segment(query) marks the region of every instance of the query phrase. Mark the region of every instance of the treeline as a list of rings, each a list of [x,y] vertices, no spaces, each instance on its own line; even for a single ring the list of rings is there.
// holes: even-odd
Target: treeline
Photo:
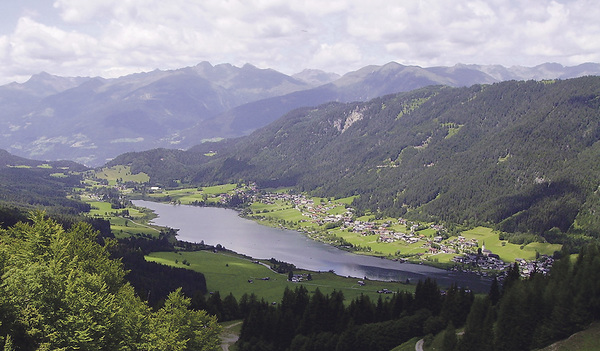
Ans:
[[[280,303],[275,306],[264,301],[254,301],[248,306],[239,340],[237,344],[239,350],[381,350],[387,351],[414,337],[442,331],[449,322],[460,326],[465,323],[469,309],[474,298],[471,292],[453,286],[442,294],[435,281],[428,279],[417,284],[416,293],[398,292],[381,297],[376,301],[372,301],[368,296],[362,295],[345,305],[343,293],[338,290],[324,296],[318,288],[310,297],[305,287],[300,286],[294,290],[286,289]]]
[[[389,350],[415,337],[423,338],[429,344],[437,334],[441,337],[443,351],[517,351],[537,349],[567,337],[600,319],[600,245],[593,244],[583,247],[575,263],[567,253],[556,262],[549,275],[533,272],[530,277],[521,278],[517,264],[512,266],[501,287],[495,279],[486,297],[476,297],[469,291],[454,286],[442,292],[434,281],[429,279],[417,284],[415,293],[401,292],[381,295],[376,302],[363,295],[346,304],[343,293],[337,291],[324,295],[317,289],[311,296],[302,285],[293,290],[287,288],[280,303],[276,304],[257,299],[254,295],[244,295],[239,305],[230,294],[224,304],[213,297],[209,298],[213,313],[222,313],[230,318],[237,316],[228,312],[215,312],[217,307],[224,311],[236,311],[244,320],[240,338],[237,344],[239,350],[301,350],[305,351],[346,350]],[[464,335],[456,335],[456,329],[463,327]]]
[[[507,350],[529,350],[544,347],[554,342],[568,337],[574,333],[588,327],[592,322],[600,320],[600,245],[591,244],[584,247],[580,252],[577,259],[573,264],[570,256],[566,255],[555,263],[548,277],[535,272],[527,279],[521,279],[513,272],[512,277],[504,285],[504,291],[501,298],[497,301],[493,298],[476,300],[467,319],[465,332],[453,350]]]
[[[191,298],[196,295],[203,295],[207,293],[207,289],[205,276],[201,273],[189,269],[172,267],[145,260],[144,254],[140,251],[121,252],[119,254],[123,263],[124,267],[128,272],[125,278],[135,289],[138,296],[152,307],[158,307],[162,306],[170,293],[181,288],[181,293],[187,297]]]
[[[51,162],[48,166],[38,167],[43,163],[39,161],[29,160],[11,155],[4,150],[0,150],[0,228],[8,228],[19,222],[28,221],[29,213],[35,210],[43,210],[55,220],[67,228],[81,221],[89,223],[105,237],[111,237],[110,226],[108,222],[101,219],[87,218],[79,214],[90,211],[90,205],[76,199],[67,197],[74,187],[80,186],[82,179],[81,175],[71,174],[61,168],[66,167],[70,170],[81,171],[87,168],[69,161]],[[5,165],[21,166],[23,167],[9,167]]]
[[[42,208],[46,211],[46,214],[64,227],[68,229],[77,224],[83,222],[90,224],[94,230],[99,231],[99,238],[110,238],[114,237],[111,231],[109,221],[101,218],[88,217],[84,215],[67,213],[61,212],[61,207],[52,207],[39,207],[38,210]],[[29,216],[31,212],[35,210],[24,204],[16,203],[5,204],[0,201],[0,228],[8,228],[20,222],[31,222]]]
[[[52,209],[56,213],[78,214],[81,212],[86,212],[90,210],[90,205],[67,197],[73,187],[79,186],[82,179],[80,175],[68,175],[57,177],[52,175],[53,170],[41,168],[10,168],[0,167],[0,204],[23,207],[31,209],[40,208]]]

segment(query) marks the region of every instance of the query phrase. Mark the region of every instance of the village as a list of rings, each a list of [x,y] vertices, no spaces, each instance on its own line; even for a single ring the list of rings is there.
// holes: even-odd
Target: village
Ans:
[[[422,243],[422,247],[430,258],[439,253],[455,254],[451,261],[454,265],[449,269],[457,271],[470,272],[486,277],[494,276],[502,281],[511,264],[518,264],[522,277],[529,277],[533,272],[547,274],[554,261],[552,257],[547,255],[540,255],[535,260],[515,259],[515,262],[504,262],[498,255],[485,248],[485,243],[480,244],[477,239],[468,239],[460,235],[456,237],[449,237],[443,225],[437,224],[424,225],[401,218],[397,218],[397,224],[406,229],[405,232],[392,230],[392,221],[377,223],[373,221],[363,221],[356,219],[352,208],[346,205],[343,213],[331,214],[332,210],[342,205],[328,201],[316,202],[302,194],[276,193],[266,193],[252,199],[267,204],[274,204],[278,201],[288,202],[306,218],[302,221],[309,221],[327,229],[338,227],[342,230],[347,230],[364,236],[377,235],[379,242],[390,243],[401,241],[410,245]],[[436,234],[427,235],[420,233],[424,229],[429,229]],[[425,253],[416,253],[415,257],[425,256]],[[395,260],[406,261],[402,257]],[[338,210],[333,212],[343,212]]]
[[[462,236],[450,236],[442,224],[424,224],[402,218],[381,220],[377,221],[373,220],[358,219],[353,208],[346,204],[325,199],[312,199],[303,194],[284,192],[273,192],[259,191],[255,183],[242,187],[238,187],[227,193],[211,194],[209,198],[215,198],[221,206],[237,206],[242,202],[268,205],[283,204],[300,212],[303,218],[298,222],[315,224],[321,229],[315,230],[315,226],[303,226],[288,222],[279,222],[278,225],[287,229],[299,230],[316,240],[326,241],[327,236],[323,233],[329,233],[334,229],[353,233],[366,237],[375,236],[378,243],[397,243],[417,249],[416,253],[387,257],[400,262],[406,261],[429,264],[437,262],[436,255],[454,255],[445,267],[453,271],[472,272],[484,277],[496,277],[501,281],[512,264],[518,263],[522,277],[528,277],[533,272],[547,274],[554,261],[552,257],[547,255],[538,255],[534,261],[518,258],[513,262],[504,262],[499,255],[485,248],[485,242],[481,243],[475,239]],[[350,251],[356,251],[356,248],[343,241],[329,242],[331,244]],[[161,193],[163,189],[152,189],[152,192]],[[263,214],[257,212],[256,216]]]

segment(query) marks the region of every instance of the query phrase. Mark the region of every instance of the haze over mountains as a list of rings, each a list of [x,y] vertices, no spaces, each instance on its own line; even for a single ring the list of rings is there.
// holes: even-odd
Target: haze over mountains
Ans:
[[[318,105],[330,101],[346,102],[365,101],[391,93],[404,92],[431,85],[445,85],[457,87],[511,80],[568,78],[600,74],[600,64],[589,63],[573,67],[565,67],[558,64],[544,64],[533,68],[471,65],[426,68],[402,65],[392,62],[382,66],[368,66],[342,76],[315,70],[309,70],[290,76],[268,69],[259,69],[251,65],[237,67],[227,64],[213,65],[204,61],[196,66],[170,71],[158,71],[135,74],[113,79],[79,77],[69,78],[40,73],[23,84],[12,83],[0,87],[0,126],[2,133],[0,148],[23,157],[48,160],[69,159],[91,166],[98,166],[124,152],[148,150],[154,148],[175,148],[186,149],[210,139],[238,137],[249,133],[274,121],[286,113],[298,107]]]

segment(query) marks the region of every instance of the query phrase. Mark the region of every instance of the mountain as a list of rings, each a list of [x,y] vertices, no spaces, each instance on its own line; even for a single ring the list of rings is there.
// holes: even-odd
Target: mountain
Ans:
[[[195,66],[168,71],[158,70],[111,79],[95,78],[65,78],[42,73],[21,84],[13,83],[0,87],[0,127],[3,131],[0,147],[23,157],[52,160],[69,159],[91,166],[97,166],[124,152],[148,150],[154,148],[175,148],[186,149],[204,141],[243,136],[270,123],[295,108],[318,105],[331,101],[343,102],[364,101],[387,94],[408,91],[430,85],[444,85],[457,87],[491,83],[507,79],[566,78],[579,75],[600,74],[600,64],[588,64],[572,67],[550,64],[541,65],[534,68],[466,65],[426,68],[402,65],[392,62],[382,66],[368,66],[341,76],[316,70],[306,70],[293,76],[289,76],[270,69],[260,69],[248,64],[241,67],[224,64],[214,66],[206,61]]]
[[[236,182],[240,179],[256,181],[262,186],[291,186],[316,195],[341,197],[360,195],[353,205],[359,212],[390,216],[410,215],[415,218],[440,220],[452,223],[493,225],[507,232],[535,233],[556,241],[565,240],[564,233],[600,237],[600,223],[595,214],[600,210],[600,196],[597,191],[600,180],[600,118],[600,77],[584,77],[574,79],[550,81],[514,81],[458,88],[435,86],[373,99],[366,102],[329,103],[315,107],[297,109],[246,137],[221,143],[204,143],[187,151],[159,150],[121,155],[110,164],[131,164],[133,172],[144,171],[157,183],[179,178],[186,184]]]
[[[330,83],[340,78],[340,74],[332,73],[325,72],[321,70],[310,69],[306,69],[296,74],[292,75],[293,78],[297,79],[313,86],[318,86]]]
[[[207,132],[217,130],[220,137],[235,137],[248,134],[254,130],[275,120],[285,113],[300,107],[319,105],[331,101],[345,102],[358,101],[365,101],[388,94],[409,91],[431,85],[445,85],[455,87],[470,86],[474,84],[487,84],[509,80],[522,80],[563,79],[589,75],[600,75],[600,64],[584,64],[574,67],[564,67],[558,64],[546,64],[530,68],[517,66],[509,68],[498,66],[468,65],[459,64],[452,67],[441,67],[423,68],[416,66],[406,66],[393,62],[380,66],[372,65],[346,74],[333,82],[310,89],[252,102],[231,109],[211,120],[201,122],[193,128],[182,133],[189,139],[196,140],[210,138]]]
[[[82,80],[70,86],[56,77],[42,74],[21,85],[11,84],[0,91],[0,102],[10,105],[9,113],[3,114],[1,123],[5,132],[0,146],[26,157],[54,159],[67,158],[88,164],[101,164],[123,151],[140,150],[163,146],[177,147],[181,144],[189,146],[200,141],[186,142],[180,135],[181,131],[231,108],[252,101],[312,87],[306,83],[269,69],[261,69],[248,65],[238,68],[227,64],[214,66],[204,62],[196,66],[172,71],[156,71],[131,75],[115,79],[94,78]],[[56,84],[41,84],[49,82]]]

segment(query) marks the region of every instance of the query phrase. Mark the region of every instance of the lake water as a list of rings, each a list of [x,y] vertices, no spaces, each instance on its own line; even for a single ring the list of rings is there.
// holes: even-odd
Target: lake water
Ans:
[[[490,281],[469,273],[452,272],[424,265],[398,262],[380,258],[349,253],[329,245],[311,240],[301,233],[295,231],[274,228],[261,225],[253,221],[240,217],[236,211],[229,209],[166,204],[140,200],[132,201],[137,206],[149,208],[159,216],[151,222],[157,225],[178,229],[178,240],[198,243],[202,241],[207,244],[214,245],[220,244],[226,248],[258,259],[266,259],[273,258],[293,264],[299,268],[315,271],[327,271],[332,270],[339,275],[380,280],[409,281],[414,282],[430,277],[436,279],[440,285],[456,284],[462,287],[468,287],[476,291],[485,292],[489,290]]]

